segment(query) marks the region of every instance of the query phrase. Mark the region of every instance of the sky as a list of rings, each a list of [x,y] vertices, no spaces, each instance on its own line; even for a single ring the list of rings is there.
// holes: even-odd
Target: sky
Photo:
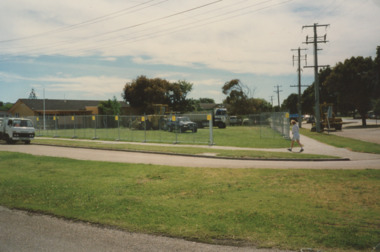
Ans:
[[[1,0],[0,5],[0,101],[14,103],[20,98],[28,98],[33,87],[38,98],[62,99],[106,100],[115,97],[121,101],[124,85],[142,75],[151,78],[161,78],[172,82],[184,80],[194,85],[187,98],[212,98],[220,104],[226,96],[222,92],[222,85],[233,79],[238,79],[251,90],[251,97],[264,99],[276,105],[299,90],[294,86],[298,84],[297,63],[292,58],[298,54],[291,49],[302,48],[302,59],[306,53],[307,60],[302,60],[301,65],[314,66],[313,44],[303,43],[314,36],[313,29],[302,26],[322,25],[317,30],[318,37],[326,35],[326,43],[318,43],[318,64],[333,66],[353,56],[376,57],[376,48],[380,43],[380,0],[191,0],[48,0]],[[311,85],[314,79],[314,69],[302,67],[302,85]],[[277,88],[278,84],[280,92],[278,97]]]

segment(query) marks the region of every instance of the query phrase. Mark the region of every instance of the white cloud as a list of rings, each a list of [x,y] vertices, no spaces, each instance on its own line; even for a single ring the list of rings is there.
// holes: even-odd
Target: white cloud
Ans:
[[[78,77],[58,76],[44,76],[35,78],[33,77],[26,77],[14,75],[8,75],[0,72],[0,79],[4,78],[8,80],[10,86],[18,82],[25,82],[30,83],[28,90],[32,88],[36,89],[39,97],[42,97],[43,89],[45,89],[47,95],[48,95],[52,98],[63,98],[63,94],[69,94],[81,97],[85,97],[89,98],[94,97],[101,97],[101,99],[109,99],[115,96],[119,99],[121,99],[120,93],[121,95],[126,79],[106,76],[82,76]]]
[[[70,78],[48,77],[38,80],[41,81],[51,83],[47,88],[47,91],[56,92],[68,92],[81,93],[85,96],[92,97],[112,97],[113,94],[117,93],[121,93],[125,79],[103,76],[84,76],[80,77]]]
[[[116,62],[122,56],[132,56],[136,69],[148,69],[152,66],[162,65],[162,71],[146,70],[158,77],[175,80],[180,76],[198,86],[209,87],[213,93],[212,83],[223,83],[229,80],[215,74],[207,76],[194,74],[169,67],[171,66],[203,70],[212,69],[222,70],[232,73],[265,75],[271,78],[295,73],[295,69],[292,65],[292,48],[308,48],[308,66],[313,64],[313,51],[311,45],[303,45],[306,35],[313,36],[311,28],[302,30],[302,26],[317,23],[331,25],[326,31],[322,28],[318,30],[318,36],[327,33],[328,43],[318,45],[321,49],[319,63],[332,65],[352,56],[374,56],[380,40],[380,18],[379,13],[380,5],[378,0],[326,0],[314,1],[292,0],[274,0],[270,1],[254,0],[249,1],[223,0],[202,8],[200,6],[213,2],[200,0],[186,1],[152,1],[146,4],[142,1],[75,0],[40,0],[36,1],[22,0],[6,0],[0,2],[0,29],[2,33],[0,44],[0,54],[32,55],[101,56],[104,62]],[[57,74],[55,90],[71,90],[91,96],[104,93],[121,92],[120,83],[125,83],[125,79],[98,72],[95,77],[83,72],[83,77],[70,77],[69,73],[62,71],[63,75]],[[41,82],[46,81],[47,74],[42,74]],[[208,91],[204,88],[198,93],[203,94]],[[8,72],[5,78],[14,78]],[[137,76],[126,76],[131,79]],[[307,71],[303,74],[313,74]],[[13,38],[25,38],[18,40]]]
[[[159,4],[152,3],[133,8],[138,2],[127,3],[101,0],[91,1],[41,1],[6,1],[6,11],[2,8],[2,19],[1,30],[8,38],[25,37],[40,33],[47,32],[46,36],[40,36],[11,43],[2,43],[1,51],[28,53],[28,47],[35,53],[82,55],[98,52],[109,56],[109,60],[121,55],[133,55],[139,64],[168,64],[188,66],[195,62],[204,64],[212,68],[219,68],[237,72],[276,73],[290,72],[290,68],[277,67],[278,62],[283,66],[289,63],[290,49],[301,45],[305,34],[301,34],[301,27],[319,21],[313,19],[320,18],[320,22],[328,21],[334,27],[330,34],[333,50],[343,51],[348,47],[351,52],[354,46],[365,42],[364,47],[371,42],[375,51],[375,44],[379,39],[378,26],[374,25],[380,21],[378,14],[379,7],[372,1],[336,1],[332,3],[326,0],[317,2],[289,1],[282,5],[284,0],[268,1],[264,4],[260,1],[222,1],[209,6],[182,13],[183,11],[205,5],[205,1],[169,1]],[[141,58],[141,55],[149,55],[149,60]],[[68,26],[71,24],[81,24],[76,26]]]

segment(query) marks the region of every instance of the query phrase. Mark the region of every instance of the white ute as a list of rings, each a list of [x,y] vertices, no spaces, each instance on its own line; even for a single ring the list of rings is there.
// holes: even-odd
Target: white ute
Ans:
[[[13,144],[17,142],[18,141],[22,141],[26,144],[30,144],[32,138],[33,139],[35,135],[35,130],[32,121],[28,119],[20,118],[0,118],[0,139],[4,140],[9,144]]]

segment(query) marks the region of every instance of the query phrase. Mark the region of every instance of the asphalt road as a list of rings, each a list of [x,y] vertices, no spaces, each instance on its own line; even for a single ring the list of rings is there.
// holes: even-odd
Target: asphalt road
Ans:
[[[236,247],[205,244],[165,237],[134,233],[127,232],[114,229],[101,227],[87,223],[69,221],[48,216],[28,213],[23,211],[11,210],[0,206],[0,251],[5,252],[9,252],[13,251],[24,252],[44,251],[65,252],[90,251],[94,252],[107,251],[132,251],[145,252],[158,251],[181,251],[230,252],[234,251],[241,252],[255,251],[260,252],[272,252],[281,250],[269,249],[256,249],[252,247]]]

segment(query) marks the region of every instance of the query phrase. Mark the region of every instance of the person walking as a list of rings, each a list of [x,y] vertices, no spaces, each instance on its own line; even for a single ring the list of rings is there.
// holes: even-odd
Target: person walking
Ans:
[[[303,146],[300,141],[299,127],[298,126],[296,121],[295,120],[291,120],[292,128],[292,134],[291,147],[287,150],[292,151],[294,144],[294,142],[297,142],[301,148],[300,152],[302,152],[304,151]]]

